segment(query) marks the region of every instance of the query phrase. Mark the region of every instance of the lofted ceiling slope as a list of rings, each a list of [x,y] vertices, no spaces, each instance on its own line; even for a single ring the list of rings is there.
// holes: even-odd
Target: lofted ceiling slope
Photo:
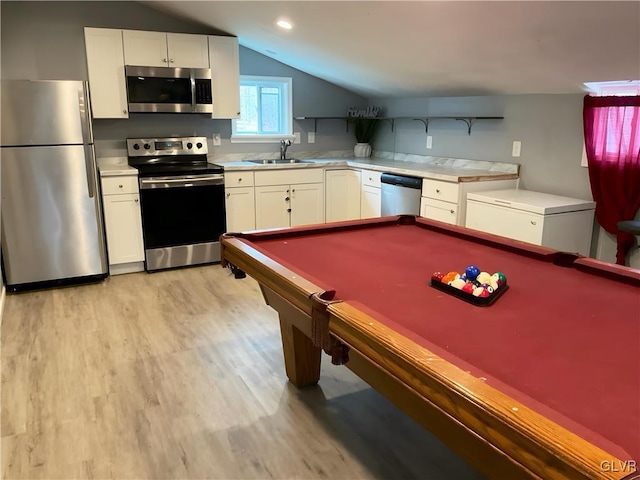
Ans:
[[[545,93],[549,94],[582,93],[584,82],[640,79],[640,1],[444,1],[145,1],[146,5],[239,37],[240,44],[283,63],[368,97],[455,96]],[[294,27],[288,31],[275,26],[276,21],[284,18],[291,22]]]

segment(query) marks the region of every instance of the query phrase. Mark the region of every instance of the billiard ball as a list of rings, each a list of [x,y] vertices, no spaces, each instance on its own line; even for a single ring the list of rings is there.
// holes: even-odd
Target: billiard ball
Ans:
[[[480,297],[485,290],[483,287],[479,286],[480,287],[475,287],[473,291],[473,295],[477,297]]]
[[[475,286],[474,284],[470,282],[466,282],[462,289],[462,291],[463,291],[469,294],[473,294],[474,288],[475,290]]]
[[[431,277],[432,280],[435,281],[440,282],[444,276],[444,273],[440,272],[434,272]]]
[[[459,273],[454,271],[450,271],[441,279],[442,283],[449,284],[449,282],[453,281]]]
[[[500,285],[504,284],[506,281],[506,276],[501,272],[497,272],[492,275],[492,278]]]
[[[466,279],[472,280],[476,279],[476,278],[480,272],[479,268],[478,267],[474,265],[469,265],[471,266],[466,267],[465,272]]]
[[[486,283],[487,283],[491,276],[488,272],[480,272],[477,276],[476,278],[481,284]]]
[[[462,289],[466,283],[465,281],[459,278],[457,278],[450,282],[449,281],[449,285],[457,289]]]
[[[482,283],[482,288],[484,288],[490,294],[492,294],[494,292],[494,288],[488,283],[484,283],[483,285]]]

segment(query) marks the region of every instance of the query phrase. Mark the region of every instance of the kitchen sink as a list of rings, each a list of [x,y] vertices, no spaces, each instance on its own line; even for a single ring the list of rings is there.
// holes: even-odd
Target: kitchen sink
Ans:
[[[268,165],[269,164],[284,164],[307,163],[315,163],[311,160],[289,159],[266,159],[262,160],[246,160],[252,163]]]

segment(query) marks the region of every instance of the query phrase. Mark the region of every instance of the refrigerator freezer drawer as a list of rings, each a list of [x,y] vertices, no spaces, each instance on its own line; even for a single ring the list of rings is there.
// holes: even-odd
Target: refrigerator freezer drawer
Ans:
[[[14,285],[98,275],[107,272],[107,265],[99,195],[95,195],[96,189],[95,172],[91,171],[94,158],[88,158],[92,150],[83,145],[69,146],[3,148],[1,161],[2,177],[2,246],[7,285]]]

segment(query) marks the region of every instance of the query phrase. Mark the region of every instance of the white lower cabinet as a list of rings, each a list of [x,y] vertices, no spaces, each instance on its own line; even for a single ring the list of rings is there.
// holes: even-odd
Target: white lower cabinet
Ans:
[[[361,175],[361,209],[360,218],[366,218],[381,217],[381,201],[382,197],[381,192],[381,172],[362,170]]]
[[[137,179],[137,175],[128,175],[124,176],[116,176],[102,177],[103,206],[110,270],[110,274],[118,274],[144,270],[144,248],[140,205]]]
[[[324,178],[323,169],[278,170],[267,170],[255,172],[255,185],[256,229],[277,228],[318,223],[323,223],[325,218],[324,211]]]
[[[225,172],[225,198],[226,220],[226,232],[236,232],[247,231],[256,229],[255,195],[254,186],[254,176],[253,172]]]
[[[517,187],[518,179],[493,180],[464,182],[451,182],[424,178],[423,183],[420,214],[423,217],[455,225],[464,226],[467,212],[467,205],[466,200],[468,192],[476,192]]]
[[[289,200],[290,186],[276,185],[274,186],[260,186],[255,188],[256,212],[256,229],[277,228],[287,227],[290,226],[290,204]]]
[[[361,218],[361,172],[348,169],[341,169],[339,170],[327,170],[325,176],[326,222],[343,221],[357,219]]]

